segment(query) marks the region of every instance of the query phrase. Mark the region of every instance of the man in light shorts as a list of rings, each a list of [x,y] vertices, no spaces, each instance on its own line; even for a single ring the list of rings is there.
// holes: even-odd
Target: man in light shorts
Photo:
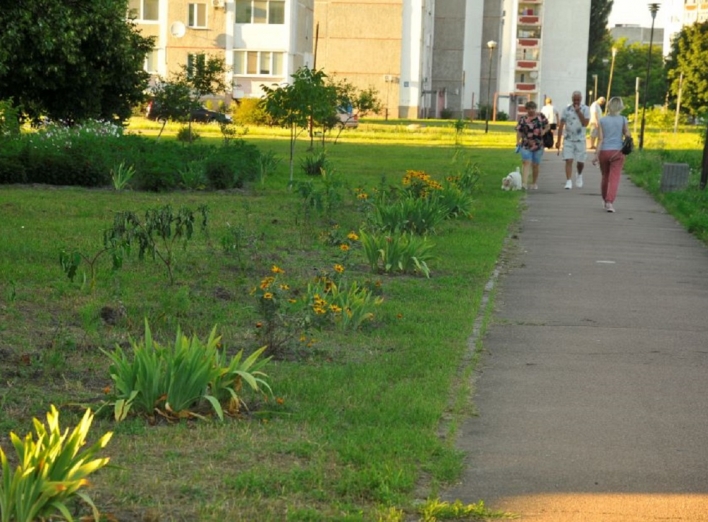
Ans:
[[[572,181],[573,161],[575,161],[577,173],[576,186],[581,189],[583,185],[582,173],[586,156],[586,128],[590,119],[590,112],[588,106],[582,103],[582,92],[574,91],[572,95],[572,102],[561,112],[556,147],[560,155],[562,143],[562,156],[565,161],[566,184],[565,189],[572,189]]]
[[[605,97],[600,97],[590,105],[590,121],[589,125],[590,133],[590,150],[596,150],[596,146],[598,138],[598,133],[599,121],[603,113],[603,107],[606,101]]]

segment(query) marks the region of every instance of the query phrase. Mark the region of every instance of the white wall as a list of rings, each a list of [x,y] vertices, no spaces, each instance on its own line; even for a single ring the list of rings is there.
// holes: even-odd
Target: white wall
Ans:
[[[550,95],[555,105],[559,110],[571,102],[572,92],[577,90],[585,94],[591,0],[545,0],[544,5],[543,37],[543,44],[541,52],[540,99]]]

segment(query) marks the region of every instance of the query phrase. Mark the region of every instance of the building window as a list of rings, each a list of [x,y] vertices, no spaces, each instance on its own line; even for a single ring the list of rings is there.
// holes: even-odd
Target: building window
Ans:
[[[144,66],[145,71],[151,73],[158,73],[158,58],[159,52],[156,48],[147,53]]]
[[[188,78],[192,78],[195,72],[195,68],[200,68],[198,69],[204,70],[205,66],[205,58],[206,58],[204,54],[187,54],[187,74]]]
[[[189,27],[204,28],[207,26],[206,15],[207,12],[205,3],[190,3],[188,6],[189,17],[188,18],[188,23]]]
[[[159,0],[141,0],[141,19],[151,21],[159,21]]]
[[[262,51],[254,51],[238,50],[234,52],[234,59],[233,70],[234,74],[247,75],[276,76],[282,76],[283,72],[284,53],[280,52]]]
[[[285,20],[285,0],[236,0],[236,23],[271,24],[284,24]]]

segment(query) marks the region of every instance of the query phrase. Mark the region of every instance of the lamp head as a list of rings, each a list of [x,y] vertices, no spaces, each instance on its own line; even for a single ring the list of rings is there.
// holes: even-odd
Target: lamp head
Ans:
[[[493,40],[491,40],[487,42],[487,47],[491,50],[495,49],[497,46],[497,42]]]
[[[617,52],[617,48],[613,47],[612,46],[612,50],[611,50],[613,58],[616,56]]]
[[[654,19],[660,7],[660,3],[650,3],[648,5],[652,19]]]

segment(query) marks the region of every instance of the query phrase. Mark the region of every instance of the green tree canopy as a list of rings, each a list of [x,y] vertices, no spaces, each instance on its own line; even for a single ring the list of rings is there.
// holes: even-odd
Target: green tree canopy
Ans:
[[[708,61],[708,22],[703,22],[684,27],[673,41],[672,48],[667,64],[670,93],[674,96],[678,96],[680,78],[683,73],[683,81],[681,97],[681,106],[693,116],[702,115],[708,108],[708,70],[705,65]]]
[[[612,44],[612,38],[607,28],[608,18],[613,6],[613,0],[591,0],[591,8],[589,32],[587,68],[587,82],[586,93],[594,89],[594,80],[593,75],[597,75],[599,80],[606,69],[606,67],[601,60],[609,55]],[[595,98],[600,96],[601,94],[594,93]],[[602,94],[602,90],[598,83],[598,89]]]
[[[15,2],[4,2],[0,14],[0,99],[12,99],[16,106],[21,106],[25,116],[35,120],[43,116],[71,122],[91,118],[122,122],[130,116],[132,107],[141,100],[148,81],[148,75],[143,70],[144,57],[153,47],[153,39],[141,36],[126,16],[128,9],[127,0],[64,0],[24,0]]]
[[[610,95],[623,97],[627,111],[634,111],[636,86],[636,77],[640,78],[639,103],[643,105],[644,95],[644,84],[646,79],[649,45],[636,42],[629,44],[626,38],[621,38],[613,42],[612,46],[617,50]],[[655,42],[651,55],[651,67],[647,97],[647,107],[664,104],[666,93],[666,75],[660,43]],[[598,96],[607,96],[607,91],[611,58],[611,48],[608,57],[608,64],[599,77]]]

